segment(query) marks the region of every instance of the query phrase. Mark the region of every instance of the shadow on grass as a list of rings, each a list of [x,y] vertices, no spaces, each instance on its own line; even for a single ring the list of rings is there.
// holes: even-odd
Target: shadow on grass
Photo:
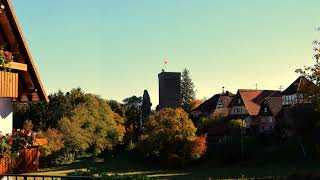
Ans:
[[[212,160],[208,159],[200,163],[180,169],[170,169],[159,166],[155,163],[144,160],[140,155],[133,152],[126,152],[118,155],[107,155],[99,157],[94,157],[90,156],[84,157],[71,164],[47,169],[42,169],[40,173],[45,174],[54,174],[59,172],[61,174],[67,174],[74,171],[76,169],[84,169],[95,168],[100,173],[127,175],[132,175],[137,174],[164,179],[208,179],[209,177],[213,179],[232,179],[244,177],[248,178],[286,176],[290,174],[299,173],[320,172],[320,166],[316,163],[307,162],[303,163],[275,163],[256,166],[257,165],[242,165],[238,164],[233,166],[219,167]]]

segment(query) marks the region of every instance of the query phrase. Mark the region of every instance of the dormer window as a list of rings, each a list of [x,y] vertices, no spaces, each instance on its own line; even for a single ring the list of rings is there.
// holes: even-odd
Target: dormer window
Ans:
[[[223,104],[220,98],[219,101],[217,103],[216,108],[218,109],[223,108]]]

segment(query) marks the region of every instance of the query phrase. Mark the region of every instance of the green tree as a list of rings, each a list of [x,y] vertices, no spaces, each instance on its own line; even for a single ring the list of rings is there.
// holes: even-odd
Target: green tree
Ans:
[[[132,126],[133,126],[133,131],[136,132],[139,128],[140,123],[142,114],[141,115],[142,97],[132,96],[123,100],[126,110],[125,112],[126,122],[125,122],[127,127]]]
[[[125,113],[126,109],[124,104],[122,104],[115,100],[109,100],[107,101],[112,110],[120,116],[123,117],[125,116]]]
[[[59,130],[64,134],[65,140],[65,147],[68,152],[75,152],[73,153],[83,152],[90,149],[96,154],[98,154],[102,151],[107,150],[112,150],[115,145],[119,144],[122,139],[118,137],[122,136],[118,130],[118,125],[116,120],[110,107],[106,101],[97,96],[90,94],[85,94],[86,101],[81,104],[76,106],[72,113],[70,117],[66,116],[62,118],[59,122]]]
[[[64,93],[60,90],[57,92],[49,95],[49,102],[42,102],[29,104],[17,103],[14,106],[14,114],[17,114],[14,117],[14,122],[20,122],[15,125],[15,128],[22,128],[22,123],[27,119],[31,120],[34,125],[34,130],[38,131],[39,130],[46,130],[50,127],[53,128],[57,128],[58,123],[62,117],[71,117],[73,112],[72,112],[75,107],[81,103],[85,102],[85,93],[79,88],[74,88],[70,92]]]
[[[184,69],[182,73],[181,86],[181,105],[184,110],[189,113],[190,113],[193,107],[193,103],[194,103],[196,99],[195,95],[196,96],[194,88],[194,85],[191,78],[189,70],[185,69]]]

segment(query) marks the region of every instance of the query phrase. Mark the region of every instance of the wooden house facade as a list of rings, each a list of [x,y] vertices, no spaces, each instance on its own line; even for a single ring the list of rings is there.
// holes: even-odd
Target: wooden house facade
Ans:
[[[1,64],[0,67],[0,131],[3,133],[10,133],[12,130],[12,101],[25,102],[30,102],[49,101],[39,75],[23,34],[12,6],[9,0],[1,0],[0,21],[0,45],[5,51],[13,53],[13,61],[6,64]]]

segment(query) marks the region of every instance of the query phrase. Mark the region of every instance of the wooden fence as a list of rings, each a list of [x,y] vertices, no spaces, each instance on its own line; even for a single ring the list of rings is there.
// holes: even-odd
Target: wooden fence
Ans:
[[[41,146],[34,146],[26,149],[21,150],[18,157],[14,159],[8,157],[4,157],[0,158],[0,174],[4,174],[16,172],[14,173],[28,173],[37,171],[39,168],[39,164],[40,152],[39,147]]]

